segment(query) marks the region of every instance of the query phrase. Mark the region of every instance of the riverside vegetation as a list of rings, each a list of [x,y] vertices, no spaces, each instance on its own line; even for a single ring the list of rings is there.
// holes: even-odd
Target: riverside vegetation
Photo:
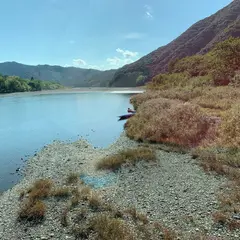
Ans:
[[[35,91],[48,90],[52,90],[59,89],[63,88],[63,86],[59,84],[54,82],[46,81],[35,80],[32,78],[31,80],[25,79],[23,79],[17,76],[2,76],[0,73],[0,93],[5,93],[22,92]]]
[[[226,227],[232,230],[240,228],[240,126],[240,38],[229,38],[228,40],[218,43],[211,51],[204,55],[197,55],[175,60],[170,62],[168,73],[156,75],[147,86],[147,92],[131,97],[131,102],[137,111],[136,115],[130,119],[125,125],[127,135],[131,138],[140,141],[174,144],[180,147],[186,147],[192,152],[192,156],[199,159],[199,163],[205,171],[223,175],[229,179],[229,183],[224,191],[218,194],[220,203],[219,210],[213,214],[213,218],[217,223]]]

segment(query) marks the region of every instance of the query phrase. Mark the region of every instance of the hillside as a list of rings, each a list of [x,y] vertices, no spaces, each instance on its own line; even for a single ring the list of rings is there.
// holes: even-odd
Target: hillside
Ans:
[[[84,69],[72,67],[64,67],[58,66],[40,65],[34,66],[26,65],[15,62],[5,62],[0,64],[0,73],[3,75],[18,76],[25,79],[30,79],[32,78],[47,81],[52,81],[56,82],[65,86],[74,87],[102,87],[107,86],[108,83],[112,78],[116,70],[101,71],[92,69]]]
[[[231,36],[236,37],[240,37],[240,0],[235,0],[230,4],[216,13],[194,24],[177,38],[168,44],[159,48],[131,64],[126,65],[118,70],[111,81],[109,86],[114,86],[116,87],[123,86],[127,87],[141,85],[148,81],[157,74],[166,72],[169,62],[174,59],[189,56],[196,54],[201,54],[205,53],[211,49],[215,43],[225,40]]]

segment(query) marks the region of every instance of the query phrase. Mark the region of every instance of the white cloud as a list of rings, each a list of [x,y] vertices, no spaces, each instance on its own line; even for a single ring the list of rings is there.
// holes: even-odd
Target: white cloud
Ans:
[[[123,37],[126,39],[141,39],[143,36],[143,34],[136,32],[132,32],[127,34]]]
[[[86,63],[87,62],[82,59],[78,58],[79,59],[73,59],[71,65],[65,64],[64,67],[68,67],[72,66],[77,67],[81,67],[87,69],[94,69],[101,70],[114,69],[119,68],[127,64],[129,64],[139,59],[138,58],[139,53],[128,50],[124,50],[120,48],[117,48],[116,51],[119,55],[118,56],[108,57],[103,64],[98,65],[94,64],[90,64]]]
[[[145,10],[145,17],[149,18],[147,19],[152,19],[153,17],[153,11],[151,6],[150,5],[146,5],[144,6]]]
[[[133,52],[128,50],[124,50],[119,48],[116,49],[117,52],[122,54],[124,58],[136,57],[138,54],[138,52]]]
[[[73,59],[73,66],[78,67],[82,66],[86,66],[87,65],[85,61],[81,59]]]
[[[118,68],[130,63],[134,62],[134,60],[129,58],[121,58],[123,59],[116,57],[112,57],[114,58],[107,58],[106,60],[108,64],[114,68]]]
[[[115,50],[122,55],[121,57],[113,56],[115,57],[107,58],[106,60],[108,64],[114,68],[118,68],[123,66],[127,64],[129,64],[137,60],[138,52],[134,52],[127,50],[125,50],[118,48]]]

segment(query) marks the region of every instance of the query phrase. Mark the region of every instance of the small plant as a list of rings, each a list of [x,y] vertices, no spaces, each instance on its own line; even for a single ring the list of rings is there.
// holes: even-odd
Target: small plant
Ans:
[[[20,201],[24,198],[25,194],[26,194],[24,190],[22,190],[19,195],[19,199]]]
[[[70,173],[67,178],[66,180],[67,184],[74,184],[78,182],[79,180],[79,175],[76,173]]]
[[[71,193],[70,194],[70,189],[67,187],[62,187],[60,188],[54,189],[51,194],[52,196],[60,198],[64,198],[69,197]]]
[[[77,223],[82,222],[80,221],[86,220],[88,212],[87,208],[83,208],[79,209],[75,217],[74,221]]]
[[[91,194],[90,198],[88,199],[89,203],[89,207],[93,210],[96,211],[100,209],[102,205],[101,199],[95,194]]]
[[[60,221],[62,226],[65,227],[67,227],[69,225],[68,218],[68,209],[65,209],[62,213]]]
[[[224,214],[220,212],[217,212],[213,214],[213,218],[214,222],[218,223],[222,225],[226,224],[227,220],[227,216]]]
[[[36,221],[36,222],[41,221],[44,219],[45,214],[46,210],[46,206],[45,205],[42,201],[39,200],[35,201],[30,199],[25,203],[24,203],[20,209],[19,213],[18,214],[18,218],[19,220]]]
[[[88,228],[88,226],[84,226],[76,225],[78,226],[74,226],[72,229],[72,231],[73,235],[77,238],[75,239],[88,239],[88,238],[90,234],[91,229]]]
[[[39,181],[38,179],[28,191],[29,193],[29,197],[33,199],[39,199],[48,197],[50,193],[51,189],[53,185],[53,182],[49,179],[40,179]]]
[[[89,187],[83,187],[80,192],[81,199],[84,200],[88,200],[91,194],[91,188]]]
[[[90,220],[90,225],[92,230],[93,229],[97,236],[97,239],[102,240],[130,240],[134,239],[130,231],[123,221],[119,219],[112,218],[108,215],[100,214]]]

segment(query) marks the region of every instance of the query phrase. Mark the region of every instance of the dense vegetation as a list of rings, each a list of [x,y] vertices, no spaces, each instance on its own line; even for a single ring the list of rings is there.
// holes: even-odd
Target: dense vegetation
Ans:
[[[0,75],[0,93],[9,93],[18,92],[35,91],[48,90],[52,90],[62,88],[64,87],[60,85],[60,84],[52,82],[47,81],[43,81],[31,79],[32,80],[23,79],[19,77],[15,76],[4,76]]]
[[[111,86],[134,86],[144,83],[138,81],[137,82],[138,76],[143,76],[145,82],[151,81],[152,77],[160,73],[166,73],[169,62],[175,59],[198,54],[203,54],[209,51],[216,43],[227,39],[231,36],[236,37],[240,37],[240,0],[233,0],[229,5],[210,16],[194,24],[173,41],[166,45],[159,48],[131,64],[126,65],[122,68],[118,69],[110,83]],[[202,57],[199,56],[197,58],[200,62]]]
[[[35,66],[22,64],[15,62],[4,62],[0,64],[0,71],[3,75],[14,76],[18,76],[24,79],[31,79],[31,77],[42,81],[46,81],[50,80],[58,83],[64,86],[73,87],[104,87],[108,85],[108,83],[112,78],[116,70],[110,70],[102,71],[94,69],[85,69],[73,67],[67,67],[44,65],[39,65]]]
[[[208,172],[213,171],[219,174],[227,176],[231,181],[230,188],[219,195],[220,205],[219,211],[214,214],[213,218],[217,223],[227,227],[232,230],[240,227],[240,223],[232,218],[233,214],[240,214],[240,208],[240,122],[240,38],[229,38],[229,39],[219,43],[208,53],[204,55],[196,55],[180,59],[170,62],[167,73],[156,75],[147,86],[147,92],[132,97],[131,102],[137,110],[136,115],[129,119],[125,125],[126,131],[128,136],[136,140],[160,143],[188,148],[192,151],[193,157],[200,159],[201,166]]]

